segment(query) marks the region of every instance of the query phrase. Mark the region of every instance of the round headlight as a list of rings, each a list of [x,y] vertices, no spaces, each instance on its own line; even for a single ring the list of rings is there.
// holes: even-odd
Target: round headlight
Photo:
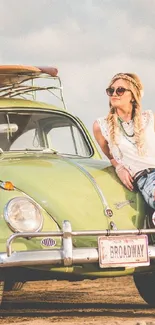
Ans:
[[[35,232],[39,231],[42,227],[43,223],[43,217],[41,213],[39,208],[34,202],[27,198],[22,198],[17,197],[19,198],[14,198],[9,201],[6,206],[4,210],[4,216],[6,221],[11,229],[15,232]]]

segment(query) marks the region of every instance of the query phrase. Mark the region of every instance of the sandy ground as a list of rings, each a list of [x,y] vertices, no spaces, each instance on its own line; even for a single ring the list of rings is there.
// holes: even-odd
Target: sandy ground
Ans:
[[[126,277],[122,278],[117,278],[94,280],[85,280],[81,282],[55,281],[34,282],[25,284],[21,291],[15,292],[9,292],[5,294],[4,301],[0,311],[0,324],[11,325],[9,324],[26,325],[47,325],[51,324],[58,325],[66,324],[77,325],[99,325],[103,324],[112,325],[124,324],[129,325],[155,325],[155,309],[148,306],[139,295],[133,282],[132,277]]]

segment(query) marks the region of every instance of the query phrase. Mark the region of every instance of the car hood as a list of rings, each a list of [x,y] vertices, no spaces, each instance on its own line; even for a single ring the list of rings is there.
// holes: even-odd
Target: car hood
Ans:
[[[19,189],[24,192],[32,198],[46,210],[56,221],[61,228],[63,220],[70,220],[72,225],[73,230],[98,230],[110,228],[110,222],[114,222],[119,229],[130,229],[139,226],[138,218],[140,213],[139,209],[139,198],[136,194],[126,190],[119,182],[112,167],[108,167],[108,163],[91,159],[83,159],[75,160],[56,155],[45,155],[39,154],[27,154],[12,158],[6,156],[0,161],[1,175],[1,181],[9,180]],[[105,209],[107,205],[112,209],[113,215],[110,219],[107,215],[106,217]]]
[[[44,208],[56,221],[61,228],[63,220],[70,220],[72,224],[72,228],[81,230],[84,229],[107,229],[108,223],[104,215],[104,207],[98,190],[97,190],[89,176],[84,173],[75,162],[73,162],[69,159],[54,155],[45,155],[37,154],[35,155],[30,155],[11,158],[4,157],[0,162],[1,174],[1,180],[8,180],[12,182],[14,186],[28,195]]]

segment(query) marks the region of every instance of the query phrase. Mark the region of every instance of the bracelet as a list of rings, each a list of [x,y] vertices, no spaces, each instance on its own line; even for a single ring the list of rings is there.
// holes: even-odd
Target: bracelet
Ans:
[[[118,164],[115,169],[115,170],[117,174],[120,170],[124,169],[124,166],[120,164]]]

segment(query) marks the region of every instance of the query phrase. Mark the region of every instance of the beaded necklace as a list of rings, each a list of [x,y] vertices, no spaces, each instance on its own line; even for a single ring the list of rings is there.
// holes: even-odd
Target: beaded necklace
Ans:
[[[128,137],[134,137],[135,133],[134,135],[134,130],[132,134],[128,134],[125,129],[123,125],[124,122],[120,116],[117,117],[119,118],[117,118],[121,129],[125,136]]]
[[[122,124],[124,122],[118,115],[118,120],[120,127],[123,132],[124,137],[133,145],[136,146],[136,142],[134,140],[134,131],[132,135],[127,133]],[[132,138],[131,140],[129,139]]]

